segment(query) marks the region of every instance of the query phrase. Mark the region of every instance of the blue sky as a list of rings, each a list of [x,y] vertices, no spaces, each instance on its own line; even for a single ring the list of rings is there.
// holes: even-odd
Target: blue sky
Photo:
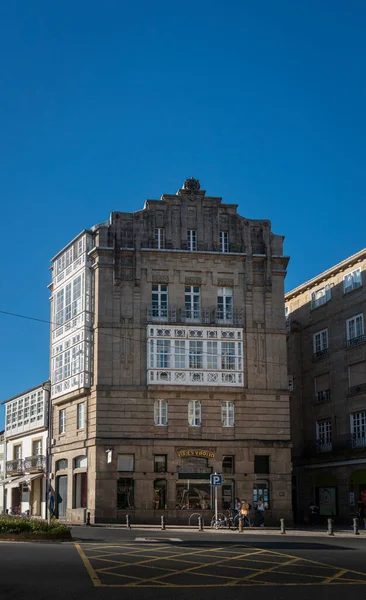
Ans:
[[[187,176],[198,177],[207,193],[238,203],[240,213],[250,218],[270,218],[275,232],[286,236],[285,250],[291,257],[286,285],[288,290],[364,247],[366,130],[365,110],[366,2],[269,0],[255,2],[206,0],[177,2],[159,0],[115,1],[33,2],[13,0],[0,6],[0,74],[3,88],[0,97],[0,208],[2,227],[1,294],[0,309],[48,320],[49,259],[82,229],[107,219],[111,210],[137,210],[147,198],[160,198],[162,193],[175,193]],[[48,325],[0,315],[0,399],[7,398],[48,378]]]

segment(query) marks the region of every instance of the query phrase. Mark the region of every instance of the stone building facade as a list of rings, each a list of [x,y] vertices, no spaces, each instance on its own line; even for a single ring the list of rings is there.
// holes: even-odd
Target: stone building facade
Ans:
[[[293,483],[295,516],[299,521],[307,520],[310,506],[313,502],[320,507],[320,516],[335,516],[342,520],[349,519],[356,514],[358,502],[362,500],[366,503],[366,350],[364,332],[364,323],[366,304],[366,248],[286,294],[286,312],[287,316],[289,380],[291,390],[291,405],[294,475]]]
[[[188,522],[189,514],[199,511],[208,518],[213,513],[209,473],[223,473],[224,483],[219,495],[219,509],[230,508],[236,495],[255,504],[261,495],[266,502],[268,519],[291,518],[291,447],[284,308],[284,281],[288,260],[283,254],[283,237],[272,233],[270,221],[249,220],[239,215],[235,204],[223,204],[221,198],[207,196],[196,179],[190,178],[176,194],[164,194],[160,200],[146,200],[144,208],[135,212],[112,212],[109,220],[82,232],[52,259],[51,303],[53,320],[51,351],[53,430],[52,469],[55,474],[56,511],[60,519],[82,520],[87,509],[93,522],[122,521],[128,512],[136,522],[154,522],[164,513],[170,522]]]

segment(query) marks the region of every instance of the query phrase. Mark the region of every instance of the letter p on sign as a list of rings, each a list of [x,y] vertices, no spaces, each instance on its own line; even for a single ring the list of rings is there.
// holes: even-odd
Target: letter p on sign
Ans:
[[[212,486],[222,486],[222,475],[220,474],[211,474],[210,478],[210,482]]]

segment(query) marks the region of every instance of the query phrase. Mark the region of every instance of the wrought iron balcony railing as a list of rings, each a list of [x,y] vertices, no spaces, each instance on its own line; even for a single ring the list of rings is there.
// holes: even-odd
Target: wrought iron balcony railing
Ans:
[[[23,459],[15,459],[6,462],[6,471],[8,475],[12,475],[21,474],[24,472],[24,463]]]
[[[366,392],[366,383],[362,383],[354,386],[352,386],[349,388],[348,395],[349,397],[352,396],[360,394]]]
[[[244,322],[244,314],[242,309],[224,310],[206,308],[194,309],[180,308],[172,305],[168,307],[156,307],[152,306],[147,308],[147,322],[172,323],[182,324],[185,323],[193,323],[223,325],[242,325]]]
[[[320,440],[309,442],[305,442],[303,452],[303,457],[306,458],[315,457],[321,454],[326,453],[339,454],[346,451],[351,451],[359,449],[366,449],[366,431],[361,431],[360,433],[340,435],[331,440]]]
[[[24,460],[24,470],[30,472],[44,472],[46,469],[46,457],[43,455],[34,455],[36,456],[26,457]]]
[[[328,356],[329,352],[329,348],[324,348],[324,349],[314,352],[313,357],[314,360],[317,360],[326,356]]]
[[[357,336],[347,340],[347,347],[351,347],[362,343],[365,341],[365,337],[363,333],[362,335]]]
[[[320,391],[315,394],[315,404],[324,404],[330,402],[331,394],[330,395],[330,390],[322,390],[324,391]]]

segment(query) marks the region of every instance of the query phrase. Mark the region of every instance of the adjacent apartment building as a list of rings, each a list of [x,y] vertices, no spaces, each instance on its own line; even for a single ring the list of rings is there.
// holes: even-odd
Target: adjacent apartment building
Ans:
[[[294,473],[294,508],[298,521],[306,518],[310,504],[315,503],[319,506],[321,515],[334,516],[344,519],[356,514],[358,502],[362,501],[366,504],[366,350],[364,330],[364,322],[366,307],[366,248],[286,294],[286,306],[288,337],[289,380],[291,392],[292,426]]]
[[[147,200],[143,208],[135,212],[112,212],[108,220],[80,233],[52,259],[51,308],[52,455],[57,517],[83,521],[87,509],[93,522],[124,520],[127,513],[136,521],[152,522],[164,513],[171,522],[188,522],[189,514],[199,511],[208,518],[212,513],[212,497],[209,479],[211,472],[223,473],[224,480],[219,497],[219,509],[230,508],[236,495],[254,504],[263,496],[268,519],[291,518],[291,446],[284,307],[284,281],[288,260],[283,254],[283,237],[272,233],[269,220],[250,220],[239,215],[235,204],[224,204],[221,198],[207,196],[196,179],[190,178],[176,194],[164,194],[160,200]]]
[[[0,433],[0,515],[4,510],[4,497],[5,473],[5,442],[4,429]]]
[[[5,462],[6,478],[4,482],[4,508],[11,514],[27,513],[33,516],[46,517],[47,469],[48,410],[49,396],[49,381],[41,385],[28,390],[3,402],[5,406],[5,449],[6,457]]]

